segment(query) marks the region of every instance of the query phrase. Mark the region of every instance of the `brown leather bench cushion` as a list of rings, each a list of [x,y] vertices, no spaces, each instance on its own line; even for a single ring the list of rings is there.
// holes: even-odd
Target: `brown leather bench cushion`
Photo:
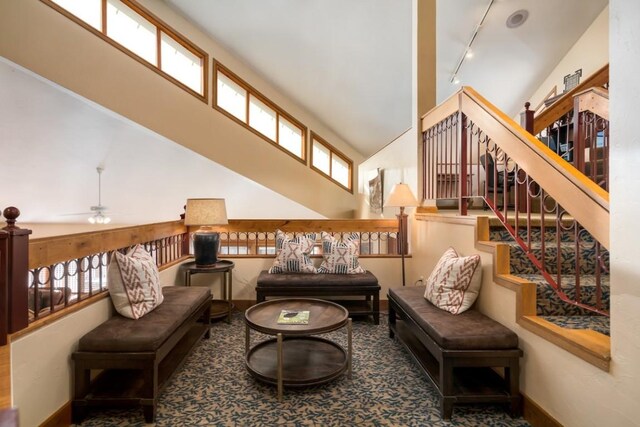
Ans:
[[[167,286],[162,288],[164,299],[163,303],[145,316],[137,320],[126,318],[116,313],[109,319],[82,337],[79,342],[78,351],[105,352],[145,352],[157,350],[168,337],[190,316],[206,301],[211,299],[210,288],[199,287]]]
[[[425,286],[408,286],[401,288],[389,289],[389,296],[442,348],[450,350],[481,350],[518,348],[518,338],[516,334],[501,324],[473,309],[468,310],[460,314],[455,315],[436,307],[424,298]]]
[[[309,274],[297,273],[275,274],[268,273],[265,269],[259,275],[257,281],[257,287],[275,287],[290,288],[304,286],[343,287],[347,286],[351,288],[355,287],[370,288],[380,288],[376,277],[370,271],[360,274]]]

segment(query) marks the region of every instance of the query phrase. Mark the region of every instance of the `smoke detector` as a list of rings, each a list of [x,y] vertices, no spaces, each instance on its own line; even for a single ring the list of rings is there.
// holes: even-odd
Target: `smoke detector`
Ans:
[[[511,29],[519,27],[526,21],[529,15],[529,11],[522,9],[513,13],[507,18],[506,22],[506,26]]]

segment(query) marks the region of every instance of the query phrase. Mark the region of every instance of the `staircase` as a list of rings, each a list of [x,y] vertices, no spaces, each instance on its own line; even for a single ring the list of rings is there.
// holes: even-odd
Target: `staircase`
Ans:
[[[580,250],[576,251],[576,247],[574,233],[564,230],[557,233],[556,227],[547,225],[545,229],[545,255],[547,271],[556,278],[559,273],[561,288],[571,300],[579,300],[589,306],[597,306],[599,297],[602,310],[609,312],[609,261],[608,252],[602,253],[600,257],[604,273],[600,272],[600,291],[598,291],[596,276],[598,273],[596,252],[593,238],[587,234],[581,236]],[[609,336],[609,317],[582,308],[562,300],[527,256],[525,252],[511,236],[507,230],[497,220],[490,223],[490,240],[506,244],[510,247],[510,273],[536,285],[536,315],[563,328],[574,329],[589,329]],[[540,259],[542,250],[541,227],[537,224],[532,227],[530,234],[532,252]],[[579,297],[576,295],[576,277],[580,278]],[[556,257],[558,236],[561,242],[559,246],[560,256]],[[525,232],[521,229],[519,237],[526,239]],[[581,275],[575,276],[576,268],[579,268]]]

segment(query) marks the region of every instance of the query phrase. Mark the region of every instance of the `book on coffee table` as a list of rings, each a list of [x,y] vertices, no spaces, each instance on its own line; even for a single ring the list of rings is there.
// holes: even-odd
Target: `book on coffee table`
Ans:
[[[280,324],[305,325],[309,323],[309,310],[282,310],[278,318],[277,323]]]

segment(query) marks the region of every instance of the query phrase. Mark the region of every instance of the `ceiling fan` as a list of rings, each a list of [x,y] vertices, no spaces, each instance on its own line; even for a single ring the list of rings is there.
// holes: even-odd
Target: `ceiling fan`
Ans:
[[[111,220],[111,218],[105,214],[107,207],[101,204],[101,175],[105,168],[99,166],[96,169],[98,173],[98,205],[92,206],[90,208],[91,212],[94,214],[88,218],[88,222],[92,224],[108,224]]]

